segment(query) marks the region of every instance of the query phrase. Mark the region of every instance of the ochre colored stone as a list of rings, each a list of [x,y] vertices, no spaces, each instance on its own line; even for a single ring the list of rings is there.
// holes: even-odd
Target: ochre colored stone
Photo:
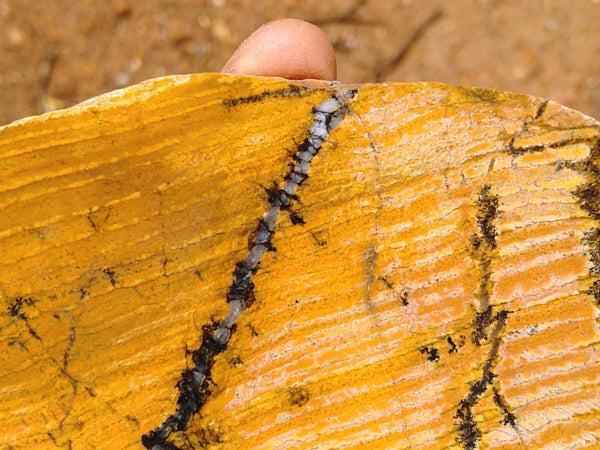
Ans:
[[[255,301],[242,312],[225,350],[215,356],[203,404],[185,431],[171,433],[166,442],[185,448],[537,448],[545,445],[592,449],[600,442],[600,130],[598,122],[556,104],[528,96],[490,90],[422,83],[362,85],[347,103],[348,112],[310,163],[309,176],[297,189],[288,211],[281,209],[270,252],[263,256],[253,276]],[[307,85],[283,80],[206,74],[160,78],[102,96],[69,109],[19,121],[0,129],[0,447],[19,449],[52,448],[140,448],[142,438],[175,412],[183,370],[194,368],[193,353],[229,311],[227,297],[236,263],[244,258],[274,190],[281,187],[313,120],[313,109],[342,88],[334,84]]]

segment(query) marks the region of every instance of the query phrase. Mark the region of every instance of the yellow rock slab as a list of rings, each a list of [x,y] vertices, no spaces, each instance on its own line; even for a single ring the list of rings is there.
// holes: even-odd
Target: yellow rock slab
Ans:
[[[432,83],[363,85],[352,90],[336,84],[307,85],[283,80],[204,74],[156,79],[93,99],[69,109],[22,120],[0,129],[0,434],[1,448],[143,448],[141,443],[153,448],[542,448],[597,448],[600,438],[600,125],[592,119],[553,103],[524,95]],[[277,209],[277,223],[268,234],[268,251],[251,270],[243,310],[224,346],[214,344],[240,283],[240,269],[257,243],[270,208]],[[286,202],[280,195],[298,173],[319,116],[332,105],[337,109],[325,140]],[[204,363],[207,376],[197,386],[190,380]],[[184,409],[192,420],[176,420]]]

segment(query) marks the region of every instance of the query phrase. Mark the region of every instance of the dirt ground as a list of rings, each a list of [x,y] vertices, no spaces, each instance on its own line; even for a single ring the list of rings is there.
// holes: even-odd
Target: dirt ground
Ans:
[[[90,97],[153,77],[179,73],[218,71],[240,42],[262,23],[281,17],[302,18],[321,26],[333,42],[338,54],[339,80],[349,82],[436,80],[449,83],[492,87],[548,97],[600,119],[600,0],[538,0],[527,2],[515,0],[341,0],[337,1],[303,0],[0,0],[0,125],[25,116],[71,105]]]

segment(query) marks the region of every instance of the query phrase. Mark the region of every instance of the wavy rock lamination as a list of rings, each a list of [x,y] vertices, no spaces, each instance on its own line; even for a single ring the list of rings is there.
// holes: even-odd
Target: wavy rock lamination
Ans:
[[[211,74],[161,78],[106,95],[70,109],[20,121],[0,129],[0,347],[1,448],[136,448],[143,444],[150,448],[539,448],[545,445],[584,448],[597,447],[600,434],[600,202],[600,127],[596,121],[554,103],[524,95],[432,83],[364,85],[355,90],[332,84],[312,85],[281,80]]]

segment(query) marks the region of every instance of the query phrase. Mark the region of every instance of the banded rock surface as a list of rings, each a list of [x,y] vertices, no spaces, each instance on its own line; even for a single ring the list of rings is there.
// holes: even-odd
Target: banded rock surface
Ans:
[[[554,103],[524,95],[431,83],[363,85],[350,88],[334,84],[307,84],[271,79],[204,74],[156,79],[93,99],[69,109],[19,121],[0,129],[0,424],[0,447],[13,448],[409,448],[596,448],[600,439],[600,129],[597,121]]]

